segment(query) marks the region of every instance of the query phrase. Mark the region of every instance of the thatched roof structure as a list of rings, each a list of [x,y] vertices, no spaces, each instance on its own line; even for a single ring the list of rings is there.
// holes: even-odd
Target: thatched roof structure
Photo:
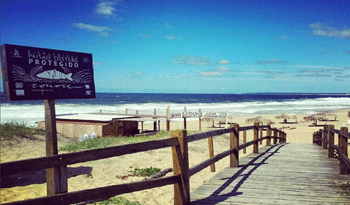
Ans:
[[[246,122],[249,123],[259,122],[261,124],[266,124],[270,123],[273,124],[273,122],[269,119],[263,118],[262,116],[258,116],[258,117],[246,119]]]
[[[287,124],[287,120],[291,119],[295,119],[296,123],[297,121],[297,116],[293,115],[281,114],[281,115],[274,117],[277,119],[283,119],[285,124],[286,122]]]

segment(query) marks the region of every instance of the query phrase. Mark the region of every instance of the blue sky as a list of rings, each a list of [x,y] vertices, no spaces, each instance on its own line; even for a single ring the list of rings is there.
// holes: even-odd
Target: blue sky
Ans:
[[[1,1],[1,44],[11,44],[72,51],[92,53],[94,62],[94,72],[96,91],[101,92],[181,93],[236,93],[259,92],[290,92],[339,93],[350,92],[350,1],[296,0],[203,0],[199,1],[135,0],[91,0],[49,1],[45,0],[35,1],[5,1]]]

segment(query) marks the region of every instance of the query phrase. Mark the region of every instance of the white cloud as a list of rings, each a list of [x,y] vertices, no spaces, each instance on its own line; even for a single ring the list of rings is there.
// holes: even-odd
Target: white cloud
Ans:
[[[289,66],[292,68],[301,68],[306,69],[304,68],[319,69],[338,69],[342,67],[329,66],[325,66],[313,65],[295,65],[293,66]]]
[[[175,38],[177,37],[173,36],[166,35],[165,38],[169,40],[172,40],[177,39]]]
[[[207,66],[211,65],[210,59],[207,57],[206,56],[202,57],[193,56],[181,55],[175,55],[174,57],[173,55],[173,60],[172,62],[174,63],[187,65],[202,66]]]
[[[77,23],[75,23],[72,25],[80,29],[96,32],[100,34],[102,36],[106,37],[110,35],[109,31],[110,32],[115,30],[112,29],[107,27],[91,25],[92,24]]]
[[[277,60],[278,59],[274,59],[270,60],[264,60],[256,61],[257,64],[265,64],[263,65],[270,64],[278,64],[287,63],[287,61]]]
[[[289,38],[286,36],[281,36],[277,39],[284,40],[285,40]]]
[[[221,73],[216,71],[217,72],[201,72],[200,75],[205,76],[222,76],[222,74]]]
[[[141,38],[148,39],[152,38],[153,36],[150,35],[145,33],[140,33],[139,35]]]
[[[227,71],[229,69],[225,67],[220,67],[219,70],[222,71]]]
[[[136,75],[139,76],[144,74],[141,72],[135,71],[131,72],[134,74],[132,75]]]
[[[315,35],[322,36],[335,37],[339,38],[343,38],[347,39],[350,38],[350,29],[345,28],[341,29],[334,27],[329,26],[328,24],[322,23],[313,23],[315,24],[310,24],[311,29],[313,30],[313,34]]]
[[[178,37],[170,35],[165,35],[164,38],[166,38],[168,40],[175,40],[176,39],[181,40],[182,38],[183,37]]]
[[[117,1],[116,0],[116,4],[115,2],[111,1],[101,1],[101,2],[97,4],[95,11],[96,13],[109,16],[115,16],[115,12],[117,10],[113,7],[118,3],[123,1]]]
[[[221,60],[217,62],[220,64],[229,64],[230,63],[229,60],[223,59],[225,60]]]

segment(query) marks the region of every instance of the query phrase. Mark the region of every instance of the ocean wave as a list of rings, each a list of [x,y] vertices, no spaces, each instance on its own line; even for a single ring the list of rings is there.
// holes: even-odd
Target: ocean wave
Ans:
[[[157,102],[142,102],[138,101],[132,104],[128,99],[123,103],[117,102],[111,103],[110,101],[106,103],[102,101],[99,103],[94,102],[90,104],[84,101],[80,101],[76,103],[72,101],[66,103],[60,102],[56,104],[56,114],[60,115],[72,113],[96,113],[101,111],[103,112],[124,114],[127,108],[130,114],[138,112],[139,114],[152,115],[154,114],[154,109],[156,109],[157,115],[165,115],[168,105],[172,114],[181,113],[185,107],[188,112],[198,112],[200,108],[202,112],[227,113],[232,116],[256,115],[279,114],[297,114],[304,113],[309,114],[321,111],[346,108],[350,108],[350,98],[342,97],[338,98],[334,97],[326,97],[322,98],[309,99],[305,98],[299,99],[279,99],[274,101],[270,99],[266,100],[231,102],[202,102],[197,99],[196,103]],[[35,125],[35,122],[44,120],[44,103],[40,104],[36,103],[32,104],[28,103],[5,103],[1,105],[1,123],[14,121],[25,122],[31,126]]]

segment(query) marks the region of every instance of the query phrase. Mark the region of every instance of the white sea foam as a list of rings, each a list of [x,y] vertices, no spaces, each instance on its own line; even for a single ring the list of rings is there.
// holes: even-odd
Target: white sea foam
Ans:
[[[149,103],[127,104],[110,105],[82,104],[56,104],[56,115],[59,115],[73,113],[94,113],[102,111],[103,112],[110,112],[124,114],[127,107],[129,114],[136,113],[136,109],[141,114],[153,115],[155,108],[158,115],[166,115],[166,107],[170,106],[170,110],[172,114],[181,113],[185,107],[188,112],[198,112],[201,107],[202,112],[223,113],[227,113],[232,116],[255,115],[280,114],[284,113],[289,114],[298,114],[302,113],[309,114],[319,111],[331,110],[345,108],[350,108],[350,98],[320,98],[316,99],[307,99],[297,100],[258,102],[238,102],[216,103],[192,103],[188,104],[176,103]],[[44,105],[42,104],[31,105],[27,104],[16,105],[12,104],[1,104],[1,123],[12,122],[10,121],[23,122],[30,126],[34,126],[36,122],[44,120]]]

